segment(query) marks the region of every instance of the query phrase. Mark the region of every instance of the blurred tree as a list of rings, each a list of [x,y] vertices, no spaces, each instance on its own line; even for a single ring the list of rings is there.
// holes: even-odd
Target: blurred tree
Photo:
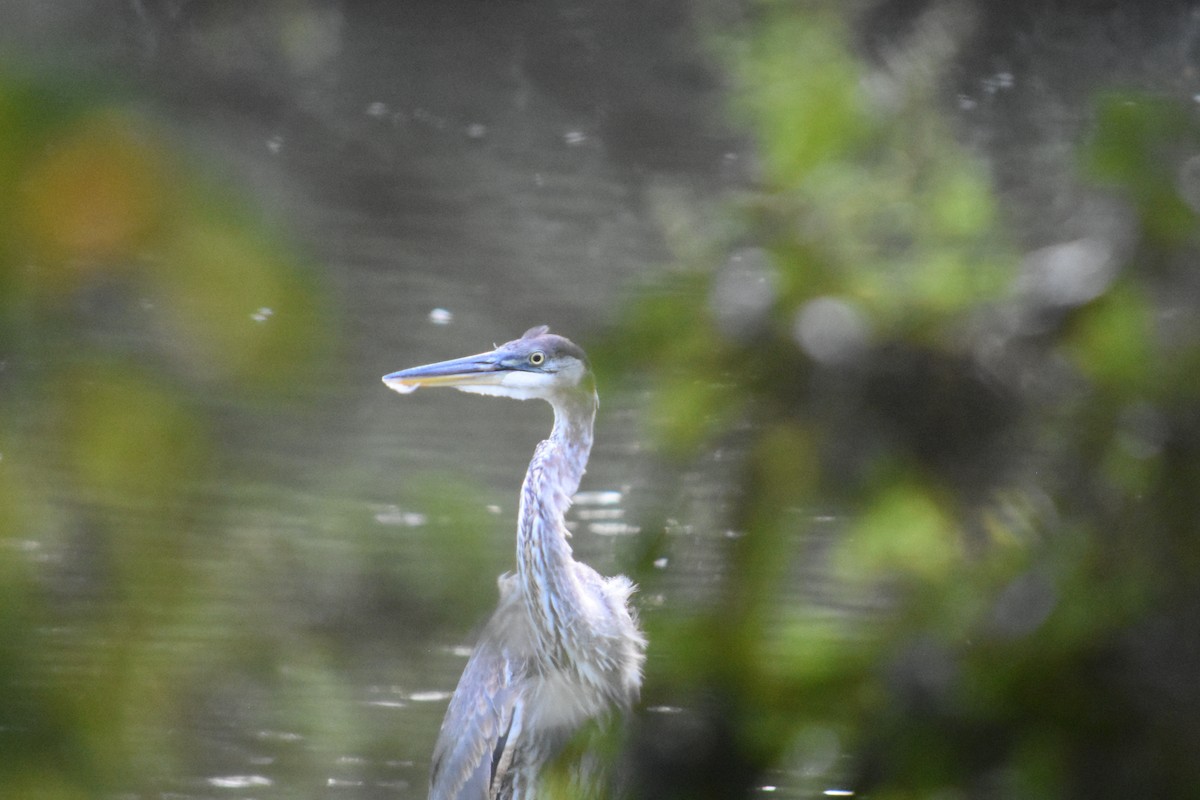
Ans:
[[[780,782],[809,797],[838,784],[875,798],[1192,796],[1199,790],[1200,638],[1192,618],[1200,598],[1196,497],[1200,495],[1199,316],[1191,303],[1197,230],[1191,166],[1199,132],[1193,112],[1172,101],[1128,92],[1097,96],[1092,128],[1076,146],[1082,175],[1135,210],[1134,246],[1096,236],[1053,245],[1019,259],[1004,235],[986,170],[960,147],[933,98],[957,40],[954,4],[923,4],[906,47],[872,69],[853,53],[846,13],[832,4],[759,3],[738,31],[720,36],[738,83],[734,95],[762,157],[759,181],[731,211],[736,223],[698,245],[699,227],[676,226],[687,264],[628,312],[600,363],[633,353],[655,381],[656,437],[684,473],[714,472],[730,492],[698,509],[662,508],[682,525],[646,524],[645,560],[698,546],[680,531],[692,525],[728,528],[720,585],[651,614],[647,703],[683,711],[647,714],[630,748],[637,796],[735,798]],[[818,585],[798,583],[796,574],[833,576]],[[658,576],[646,569],[643,590],[654,592]]]

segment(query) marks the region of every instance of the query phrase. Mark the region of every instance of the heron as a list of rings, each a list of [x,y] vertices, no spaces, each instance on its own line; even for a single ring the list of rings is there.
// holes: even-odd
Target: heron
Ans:
[[[519,399],[542,399],[550,403],[555,417],[551,435],[536,447],[519,495],[515,572],[499,577],[500,601],[474,648],[447,709],[431,759],[430,800],[520,800],[534,797],[542,769],[587,721],[630,709],[640,691],[646,643],[630,600],[635,585],[625,576],[605,577],[573,557],[564,517],[583,476],[591,448],[598,398],[588,360],[578,345],[540,325],[488,352],[393,372],[382,379],[389,388],[405,394],[422,387],[452,387],[464,392]]]

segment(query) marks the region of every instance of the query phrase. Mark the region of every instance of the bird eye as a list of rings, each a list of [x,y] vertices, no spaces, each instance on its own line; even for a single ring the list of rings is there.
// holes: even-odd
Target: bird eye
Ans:
[[[535,366],[541,366],[545,361],[545,354],[540,351],[535,351],[528,356],[529,363]]]

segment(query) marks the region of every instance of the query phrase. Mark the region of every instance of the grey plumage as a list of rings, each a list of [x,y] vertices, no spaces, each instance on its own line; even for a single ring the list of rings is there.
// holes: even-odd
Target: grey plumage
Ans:
[[[590,451],[598,396],[582,349],[542,326],[489,352],[394,373],[383,378],[389,387],[405,393],[421,386],[450,386],[467,392],[548,401],[555,412],[551,436],[537,446],[521,489],[518,517],[516,573],[500,577],[500,601],[470,658],[446,712],[432,759],[430,800],[516,800],[533,796],[541,769],[583,723],[615,709],[627,709],[639,694],[645,642],[628,602],[634,586],[625,576],[607,578],[573,558],[563,518],[582,477]]]

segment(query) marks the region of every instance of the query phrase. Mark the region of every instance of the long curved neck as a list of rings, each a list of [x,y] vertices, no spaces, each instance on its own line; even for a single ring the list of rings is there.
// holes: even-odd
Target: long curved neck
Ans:
[[[552,403],[556,417],[551,436],[539,444],[531,461],[521,492],[517,542],[517,571],[540,650],[547,657],[556,660],[562,649],[561,638],[581,601],[564,516],[584,472],[592,444],[597,401],[594,391],[590,389],[559,396]]]

